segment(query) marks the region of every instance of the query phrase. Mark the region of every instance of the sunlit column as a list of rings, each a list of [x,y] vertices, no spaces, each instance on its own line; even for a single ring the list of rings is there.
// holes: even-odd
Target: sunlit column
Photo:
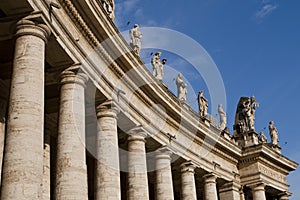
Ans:
[[[146,156],[146,152],[145,145],[147,133],[141,127],[137,127],[129,131],[128,144],[128,200],[138,200],[142,199],[145,200],[149,199],[148,184],[147,169]]]
[[[84,96],[85,84],[88,79],[84,73],[80,72],[79,66],[73,66],[62,72],[61,77],[60,102],[59,119],[57,145],[56,181],[55,188],[55,200],[62,200],[68,199],[79,200],[88,200],[87,177],[86,155],[85,148],[85,100]]]
[[[253,200],[266,200],[265,189],[265,185],[264,183],[260,183],[255,185],[250,186],[252,190]]]
[[[115,102],[110,100],[101,104],[97,107],[98,127],[99,128],[97,136],[97,158],[95,172],[95,200],[117,200],[121,199],[120,173],[119,154],[118,142],[117,121],[117,115],[119,111]]]
[[[156,152],[156,177],[155,190],[156,200],[172,200],[174,199],[173,186],[172,176],[171,163],[171,155],[172,153],[168,148],[164,147],[159,149]]]
[[[238,184],[234,182],[229,182],[227,183],[226,183],[219,188],[219,194],[220,200],[229,200],[227,199],[234,200],[239,200],[241,199],[240,194],[240,190],[241,186]]]
[[[208,200],[218,200],[218,197],[216,183],[216,178],[217,178],[214,174],[210,173],[203,176],[204,180],[204,194],[205,198],[203,199]]]
[[[196,190],[195,179],[194,171],[196,167],[193,163],[189,162],[185,162],[180,165],[181,169],[181,187],[182,199],[185,200],[196,200],[197,198]]]
[[[4,160],[1,196],[1,200],[22,199],[41,199],[42,191],[43,159],[44,110],[44,77],[45,55],[45,45],[50,32],[46,25],[27,20],[22,20],[17,23],[16,32],[15,50],[13,64],[11,85],[7,125],[7,129]]]

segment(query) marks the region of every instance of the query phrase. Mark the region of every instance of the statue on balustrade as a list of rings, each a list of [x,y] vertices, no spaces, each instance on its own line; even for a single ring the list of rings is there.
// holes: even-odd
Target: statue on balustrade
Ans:
[[[277,146],[279,141],[277,128],[274,126],[274,122],[272,121],[270,121],[269,124],[269,132],[271,139],[273,145],[275,146],[275,145]]]
[[[241,134],[239,133],[244,133],[250,131],[254,131],[255,129],[254,125],[255,119],[255,111],[258,106],[259,108],[259,103],[256,102],[254,96],[250,97],[241,97],[237,107],[234,129],[235,129],[236,133]]]
[[[226,128],[227,123],[227,119],[226,114],[222,107],[222,104],[219,104],[218,107],[218,111],[220,119],[220,129],[223,130]]]
[[[162,81],[163,79],[164,73],[163,68],[166,63],[167,59],[160,60],[161,52],[156,52],[152,58],[151,61],[151,63],[153,67],[153,75],[158,81]]]
[[[187,88],[187,84],[184,82],[183,77],[183,76],[180,72],[177,77],[176,82],[178,94],[177,96],[178,96],[179,101],[181,101],[185,102],[186,100]]]
[[[199,90],[198,96],[198,100],[199,114],[201,117],[205,117],[207,115],[208,107],[208,100],[203,96],[204,92],[201,90],[200,92]]]
[[[110,17],[113,21],[115,17],[114,13],[115,3],[114,5],[114,0],[101,0],[101,2],[103,6],[109,17]]]
[[[138,55],[140,55],[141,43],[142,34],[139,30],[139,25],[137,24],[135,24],[133,28],[134,29],[131,29],[129,33],[131,42],[130,41],[130,45],[136,53]]]

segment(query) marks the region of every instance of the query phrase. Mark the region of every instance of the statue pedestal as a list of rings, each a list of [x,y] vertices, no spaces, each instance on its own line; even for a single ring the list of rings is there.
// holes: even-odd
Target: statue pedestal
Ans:
[[[210,127],[211,122],[208,118],[201,116],[200,115],[200,120],[208,127]]]
[[[258,133],[254,131],[250,131],[243,133],[236,136],[235,137],[236,143],[237,141],[238,146],[246,148],[247,147],[248,147],[252,146],[257,145],[259,144],[258,137]]]
[[[268,143],[267,145],[275,151],[281,154],[281,148],[282,150],[281,146],[272,144],[273,143]]]
[[[226,127],[223,131],[222,129],[221,135],[225,138],[230,141],[232,140],[232,137],[230,133]]]
[[[180,101],[180,103],[181,107],[182,107],[187,110],[191,110],[191,106],[185,101]]]

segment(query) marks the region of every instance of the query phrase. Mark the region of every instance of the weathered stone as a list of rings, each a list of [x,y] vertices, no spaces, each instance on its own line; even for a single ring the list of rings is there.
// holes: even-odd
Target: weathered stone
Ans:
[[[195,182],[194,171],[196,167],[193,163],[189,162],[185,162],[180,165],[181,169],[181,195],[183,200],[195,200],[197,199],[196,188]]]
[[[172,200],[174,199],[173,186],[172,176],[171,163],[171,157],[170,157],[172,153],[170,150],[165,147],[160,149],[159,149],[155,152],[157,153],[156,158],[156,175],[155,192],[156,200]]]
[[[128,144],[128,188],[129,186],[128,193],[128,200],[138,200],[143,199],[145,200],[149,199],[148,182],[147,171],[146,152],[145,145],[147,133],[140,127],[137,127],[129,131]]]
[[[204,190],[205,198],[203,199],[208,200],[218,200],[218,197],[216,183],[216,178],[217,178],[214,174],[210,173],[203,176],[204,180]]]
[[[97,200],[116,200],[121,199],[120,172],[119,155],[118,139],[117,124],[117,115],[119,110],[116,105],[113,101],[107,101],[97,107],[98,127],[99,128],[97,136],[97,158],[95,172],[95,196]]]
[[[42,191],[43,157],[43,142],[44,108],[44,87],[45,43],[50,34],[49,30],[45,25],[37,24],[28,20],[22,20],[17,23],[17,27],[13,68],[10,95],[9,111],[7,123],[8,124],[4,159],[3,175],[1,195],[1,199],[16,199],[20,200],[25,199],[41,199]]]
[[[253,200],[266,200],[265,189],[265,184],[261,183],[257,183],[259,184],[255,184],[250,186],[252,190]]]
[[[87,76],[82,73],[76,73],[79,69],[77,65],[69,68],[62,73],[61,78],[61,90],[59,118],[57,146],[57,156],[55,192],[55,199],[75,199],[81,200],[88,199],[87,182],[87,174],[85,148],[85,107],[84,94],[85,84],[87,80]]]
[[[219,194],[220,200],[241,200],[240,194],[240,190],[241,186],[233,181],[231,182],[226,183],[219,188]]]

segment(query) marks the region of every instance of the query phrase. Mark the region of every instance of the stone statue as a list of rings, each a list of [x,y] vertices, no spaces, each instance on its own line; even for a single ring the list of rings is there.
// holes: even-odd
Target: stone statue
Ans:
[[[156,52],[152,58],[151,61],[151,63],[153,67],[153,75],[157,80],[162,81],[163,79],[164,74],[163,67],[166,63],[167,60],[166,59],[160,60],[161,52]]]
[[[207,115],[208,107],[208,101],[203,95],[204,92],[201,90],[200,92],[199,90],[198,96],[198,100],[199,114],[201,117],[205,117]]]
[[[242,133],[249,131],[254,131],[255,129],[254,125],[255,119],[255,111],[258,106],[259,108],[259,104],[255,101],[255,97],[253,96],[251,97],[241,97],[237,107],[237,108],[234,128],[237,134]]]
[[[222,107],[222,104],[219,104],[218,107],[218,111],[220,119],[220,129],[223,130],[226,128],[227,123],[227,119],[226,114]]]
[[[278,132],[275,126],[274,127],[274,123],[275,122],[271,121],[269,123],[269,131],[271,139],[273,145],[278,145],[279,140],[278,137]]]
[[[186,101],[187,88],[187,84],[185,83],[183,79],[183,75],[180,73],[179,73],[177,78],[176,81],[177,88],[178,94],[178,99],[181,101]]]
[[[130,37],[131,41],[130,44],[133,49],[136,53],[138,55],[140,55],[141,43],[142,33],[137,29],[139,29],[139,25],[137,24],[135,24],[133,28],[134,29],[131,29],[129,33],[130,33]]]
[[[114,20],[115,17],[114,12],[114,6],[115,8],[114,0],[101,0],[101,2],[105,10],[111,19]]]
[[[259,141],[262,143],[267,143],[267,138],[262,131],[261,133],[260,131],[259,136]]]

